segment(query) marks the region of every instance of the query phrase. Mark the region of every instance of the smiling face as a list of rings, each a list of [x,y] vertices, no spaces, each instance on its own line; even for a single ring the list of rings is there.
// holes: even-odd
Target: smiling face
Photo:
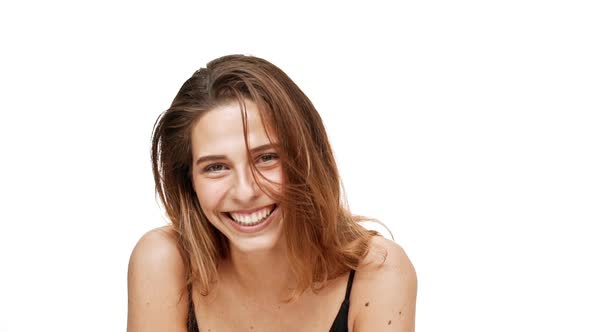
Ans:
[[[240,106],[236,101],[214,108],[203,115],[192,129],[191,140],[193,161],[192,182],[201,207],[208,220],[222,233],[228,238],[231,249],[246,252],[271,249],[278,243],[281,236],[283,220],[280,207],[254,181],[254,171],[248,163],[248,152],[254,161],[255,166],[268,181],[259,176],[260,184],[273,191],[279,192],[282,182],[282,168],[277,149],[272,144],[277,142],[276,135],[269,130],[267,137],[257,106],[249,100],[245,100],[247,115],[249,153],[246,147]]]

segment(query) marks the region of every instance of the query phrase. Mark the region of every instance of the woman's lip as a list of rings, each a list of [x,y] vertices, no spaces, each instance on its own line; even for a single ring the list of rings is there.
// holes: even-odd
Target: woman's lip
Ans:
[[[241,233],[248,234],[254,234],[259,232],[266,228],[271,224],[275,222],[275,219],[279,217],[277,212],[278,206],[274,204],[276,206],[268,217],[262,223],[251,226],[249,225],[242,225],[232,220],[227,212],[225,216],[232,228]]]
[[[257,208],[252,209],[248,210],[241,210],[231,211],[227,211],[224,213],[228,213],[245,214],[251,214],[253,213],[261,210],[268,207],[272,207],[276,205],[276,203],[275,203],[268,205]]]

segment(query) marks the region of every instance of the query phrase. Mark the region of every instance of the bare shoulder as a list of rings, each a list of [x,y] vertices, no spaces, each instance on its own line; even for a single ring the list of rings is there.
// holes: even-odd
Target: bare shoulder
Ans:
[[[137,243],[131,255],[128,268],[128,331],[186,331],[186,321],[188,313],[188,305],[187,296],[183,296],[185,272],[182,257],[178,248],[175,233],[167,226],[148,231]]]
[[[394,242],[379,236],[374,236],[370,242],[369,251],[355,278],[351,301],[351,318],[353,318],[353,332],[376,331],[396,331],[405,332],[414,331],[415,312],[417,289],[417,278],[415,269],[409,258],[401,246]]]
[[[369,250],[364,260],[362,265],[364,265],[359,272],[370,272],[381,271],[381,273],[394,272],[392,271],[403,272],[415,272],[412,263],[402,247],[394,241],[385,238],[381,236],[373,236],[369,244]]]
[[[180,252],[177,247],[177,240],[175,232],[172,230],[171,226],[165,226],[163,227],[155,228],[145,233],[140,239],[133,250],[130,261],[130,263],[140,263],[153,262],[153,260],[157,260],[166,259],[166,261],[172,259],[173,261],[168,263],[178,263],[177,258],[182,262]],[[166,262],[158,262],[162,264]]]

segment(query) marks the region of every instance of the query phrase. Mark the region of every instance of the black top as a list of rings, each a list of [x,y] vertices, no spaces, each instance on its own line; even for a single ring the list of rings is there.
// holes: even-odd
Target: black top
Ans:
[[[356,271],[352,270],[349,275],[345,297],[342,303],[338,313],[329,331],[330,332],[348,332],[348,316],[350,300],[349,301],[353,281],[354,279],[355,272]],[[191,293],[189,291],[189,313],[187,326],[189,332],[199,332],[198,326],[194,312],[194,306]]]

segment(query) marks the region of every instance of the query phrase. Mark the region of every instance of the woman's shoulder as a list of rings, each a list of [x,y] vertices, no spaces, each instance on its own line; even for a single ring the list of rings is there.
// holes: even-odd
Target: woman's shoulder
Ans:
[[[416,272],[412,263],[402,247],[395,242],[379,236],[373,236],[369,244],[369,250],[356,274],[351,297],[351,313],[354,318],[354,330],[380,331],[387,328],[392,329],[396,327],[403,331],[410,331],[410,324],[413,332],[417,287],[417,281]]]
[[[364,258],[360,265],[359,272],[366,272],[372,274],[376,271],[382,273],[387,271],[391,271],[392,268],[409,268],[413,269],[412,263],[407,255],[401,245],[392,240],[384,238],[383,236],[378,235],[372,236],[369,242],[367,255]]]
[[[171,225],[167,225],[161,227],[155,228],[148,231],[144,234],[142,236],[137,243],[136,247],[143,245],[155,245],[159,247],[162,246],[168,247],[172,246],[176,246],[177,238],[176,233]]]
[[[132,252],[129,263],[129,273],[136,272],[140,273],[144,276],[151,276],[155,278],[166,278],[173,279],[167,281],[182,280],[184,284],[185,272],[184,265],[181,253],[177,245],[177,236],[170,225],[150,230],[141,237],[135,246]]]
[[[129,306],[128,327],[130,331],[158,330],[158,326],[165,330],[172,330],[180,329],[185,325],[188,312],[188,304],[187,297],[182,295],[185,288],[185,271],[182,257],[178,248],[175,234],[170,227],[166,226],[148,231],[140,239],[133,250],[129,261],[128,272],[128,286]]]
[[[182,257],[179,249],[177,245],[177,236],[170,225],[153,229],[147,232],[139,239],[132,252],[129,265],[134,264],[140,268],[161,267],[159,269],[165,266],[175,271],[183,269]]]

